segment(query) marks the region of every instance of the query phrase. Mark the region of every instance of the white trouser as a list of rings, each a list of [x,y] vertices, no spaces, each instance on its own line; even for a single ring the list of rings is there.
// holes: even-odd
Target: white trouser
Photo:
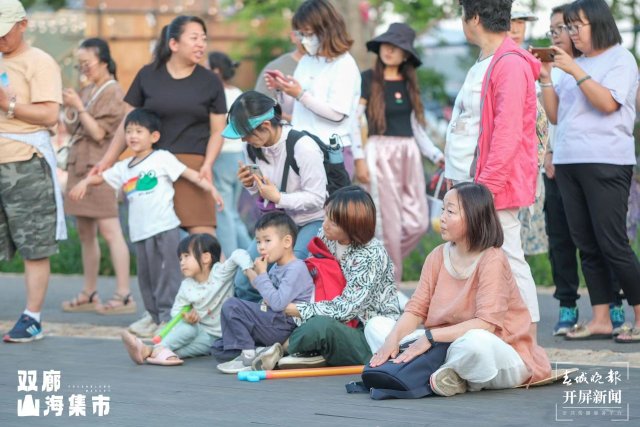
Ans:
[[[467,380],[469,391],[478,391],[482,389],[497,389],[512,388],[523,384],[530,376],[528,369],[516,351],[509,345],[492,333],[481,329],[475,329],[467,332],[451,344],[447,352],[446,360],[442,367],[452,368],[461,378]],[[394,320],[380,316],[370,319],[365,328],[364,333],[373,354],[379,349],[395,324]],[[419,329],[401,339],[402,343],[418,338],[424,334],[423,329]]]
[[[365,338],[370,347],[372,354],[376,353],[379,348],[383,345],[386,338],[392,330],[395,325],[396,321],[387,317],[377,316],[370,319],[367,323],[364,329]],[[422,334],[424,334],[423,330],[418,329],[401,340],[402,343],[418,338]]]
[[[536,288],[529,264],[526,262],[521,240],[521,224],[518,218],[519,209],[497,210],[499,219],[503,229],[504,237],[504,242],[502,248],[506,254],[515,280],[519,289],[521,295],[525,303],[528,308],[533,322],[540,322],[540,316]]]

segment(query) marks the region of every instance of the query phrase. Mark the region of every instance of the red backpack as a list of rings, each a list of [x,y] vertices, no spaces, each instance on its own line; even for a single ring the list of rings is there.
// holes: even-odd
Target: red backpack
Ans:
[[[310,255],[305,261],[310,274],[313,279],[315,288],[315,301],[329,301],[341,295],[346,285],[346,280],[343,274],[338,260],[334,257],[321,239],[315,236],[309,243],[307,247]],[[353,328],[357,327],[358,323],[358,319],[353,319],[345,324]]]

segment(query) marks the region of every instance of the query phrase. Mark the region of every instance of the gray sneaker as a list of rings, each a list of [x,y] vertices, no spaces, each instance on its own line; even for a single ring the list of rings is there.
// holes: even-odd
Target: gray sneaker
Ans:
[[[129,325],[128,330],[135,335],[142,338],[146,338],[153,337],[153,335],[158,326],[154,322],[151,315],[146,311],[142,318],[133,323]]]
[[[271,370],[275,368],[278,362],[283,356],[284,352],[281,343],[276,343],[269,347],[261,349],[256,352],[256,356],[251,365],[253,370]]]
[[[430,378],[430,385],[434,393],[438,395],[448,397],[457,394],[465,393],[467,390],[467,382],[463,379],[451,368],[444,367],[439,369],[432,374]]]
[[[251,371],[253,362],[258,356],[248,357],[243,351],[239,356],[232,360],[227,362],[221,363],[217,365],[217,369],[226,374],[236,374],[243,371]]]

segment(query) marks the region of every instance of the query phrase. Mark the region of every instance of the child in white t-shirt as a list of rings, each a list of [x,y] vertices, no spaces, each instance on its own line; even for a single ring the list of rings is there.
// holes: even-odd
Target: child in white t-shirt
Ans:
[[[188,168],[169,152],[164,150],[154,150],[152,145],[160,139],[160,118],[155,114],[145,109],[135,109],[125,118],[125,137],[127,145],[135,154],[132,158],[120,161],[101,175],[91,175],[81,181],[70,191],[69,196],[72,200],[82,199],[92,186],[106,182],[116,190],[122,190],[128,201],[129,211],[129,232],[131,240],[136,246],[138,280],[145,307],[156,324],[169,321],[171,317],[171,309],[181,281],[180,266],[175,254],[179,241],[179,230],[180,222],[175,212],[173,202],[174,193],[173,182],[182,177],[194,183],[203,189],[210,192],[221,209],[224,204],[216,189],[209,181],[200,178],[198,172]]]

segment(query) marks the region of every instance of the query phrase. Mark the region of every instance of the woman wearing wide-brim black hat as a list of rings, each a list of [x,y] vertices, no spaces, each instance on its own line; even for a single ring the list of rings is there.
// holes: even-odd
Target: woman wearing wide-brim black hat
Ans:
[[[382,239],[394,263],[396,280],[400,281],[402,277],[402,260],[417,244],[429,226],[425,218],[429,218],[421,153],[435,163],[443,161],[443,154],[426,135],[426,122],[415,69],[422,64],[414,45],[415,31],[404,23],[393,23],[386,32],[367,42],[367,49],[377,55],[375,67],[362,73],[361,99],[359,114],[366,113],[368,125],[368,139],[365,149],[365,159],[356,161],[356,174],[360,182],[368,187],[381,216],[377,236]]]

